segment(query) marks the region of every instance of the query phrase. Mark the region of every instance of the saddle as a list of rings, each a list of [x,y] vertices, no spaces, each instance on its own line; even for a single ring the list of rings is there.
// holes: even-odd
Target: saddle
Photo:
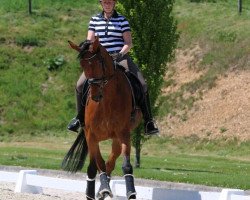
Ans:
[[[141,108],[139,108],[143,100],[144,96],[144,94],[142,86],[138,78],[131,72],[127,70],[126,69],[126,68],[118,63],[115,63],[115,67],[123,72],[125,76],[126,77],[131,89],[132,99],[132,107],[133,107],[131,115],[131,120],[135,119],[136,110]]]

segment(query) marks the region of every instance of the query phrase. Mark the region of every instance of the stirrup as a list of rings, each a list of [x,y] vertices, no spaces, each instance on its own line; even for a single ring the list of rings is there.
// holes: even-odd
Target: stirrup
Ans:
[[[146,123],[145,128],[145,135],[148,136],[157,135],[159,134],[159,130],[156,124],[153,120],[150,120]]]

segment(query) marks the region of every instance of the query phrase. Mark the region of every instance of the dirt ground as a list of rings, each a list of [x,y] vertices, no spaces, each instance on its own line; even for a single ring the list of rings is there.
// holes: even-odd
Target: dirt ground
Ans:
[[[15,184],[13,183],[6,183],[0,182],[0,200],[75,200],[79,199],[80,200],[84,200],[86,199],[84,194],[82,193],[72,192],[68,192],[60,190],[50,189],[43,189],[43,194],[38,194],[18,193],[14,193],[15,188]]]
[[[231,69],[224,77],[219,77],[214,88],[204,92],[201,100],[196,101],[192,109],[188,113],[187,120],[183,121],[176,117],[170,116],[166,116],[163,120],[159,122],[159,126],[163,135],[177,136],[186,136],[195,135],[201,138],[205,137],[210,139],[219,138],[227,138],[229,139],[236,138],[241,141],[250,140],[250,70],[243,70]],[[175,70],[173,78],[176,84],[166,88],[162,91],[166,94],[176,91],[184,84],[190,82],[199,78],[204,72],[196,70],[198,65],[202,58],[202,51],[198,45],[196,47],[187,51],[178,51],[176,61],[172,66]]]

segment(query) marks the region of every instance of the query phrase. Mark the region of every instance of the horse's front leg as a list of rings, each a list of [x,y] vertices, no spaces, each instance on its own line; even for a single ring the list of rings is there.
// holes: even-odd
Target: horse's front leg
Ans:
[[[130,152],[131,148],[130,144],[130,140],[128,140],[124,143],[122,143],[122,149],[123,159],[123,163],[122,168],[125,179],[127,195],[127,199],[136,199],[136,193],[134,184],[133,169],[133,168],[130,162]]]
[[[109,178],[111,177],[111,174],[115,167],[115,164],[118,157],[120,156],[121,152],[121,144],[117,139],[113,139],[112,146],[112,150],[106,163],[106,171]]]
[[[87,179],[86,196],[87,200],[95,200],[95,181],[97,172],[97,168],[96,165],[95,160],[92,156],[91,154],[90,156],[90,161],[87,171]]]
[[[102,157],[100,152],[99,145],[97,145],[96,160],[97,167],[100,173],[100,187],[96,196],[99,200],[103,200],[104,199],[108,196],[113,197],[112,191],[111,191],[109,183],[109,179],[106,172],[106,167],[105,162]]]

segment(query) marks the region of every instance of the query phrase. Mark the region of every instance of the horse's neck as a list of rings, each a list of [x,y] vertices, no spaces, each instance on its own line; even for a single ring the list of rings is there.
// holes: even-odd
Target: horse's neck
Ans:
[[[109,95],[116,96],[113,98],[119,98],[121,92],[122,93],[123,91],[127,91],[128,88],[129,90],[129,86],[125,75],[123,71],[122,73],[122,70],[117,69],[114,65],[113,59],[112,58],[105,49],[101,49],[106,52],[103,52],[103,53],[106,70],[106,76],[107,76],[109,80],[107,85],[106,88],[107,88],[106,92],[107,96]],[[117,91],[119,91],[119,95],[116,95],[117,93]],[[115,95],[112,95],[113,92]]]
[[[127,79],[126,79],[125,75],[122,71],[117,69],[118,70],[115,70],[113,74],[111,79],[109,81],[107,85],[107,96],[111,95],[116,97],[120,95],[120,93],[122,93],[126,91],[128,87]],[[113,94],[115,95],[112,95]]]
[[[102,55],[104,60],[106,71],[106,75],[108,76],[112,76],[114,73],[113,59],[112,58],[109,54],[104,47],[101,46]]]

